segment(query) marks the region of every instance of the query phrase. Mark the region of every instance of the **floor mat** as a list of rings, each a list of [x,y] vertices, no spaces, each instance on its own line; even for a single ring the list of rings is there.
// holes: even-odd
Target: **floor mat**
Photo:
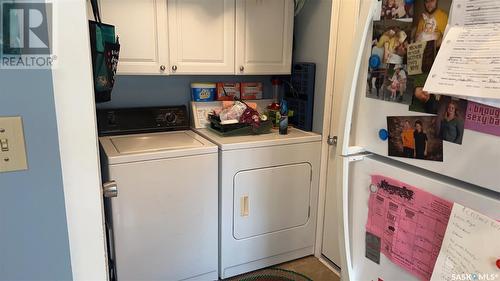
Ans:
[[[229,281],[313,281],[313,280],[301,274],[292,271],[276,268],[271,268],[262,270],[252,273],[246,274],[233,278],[229,279]]]

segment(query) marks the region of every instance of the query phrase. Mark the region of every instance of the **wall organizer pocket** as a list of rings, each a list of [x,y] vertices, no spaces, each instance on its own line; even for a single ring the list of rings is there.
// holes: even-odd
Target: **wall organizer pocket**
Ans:
[[[94,85],[95,98],[96,102],[106,102],[111,100],[111,94],[114,84],[114,79],[116,72],[118,62],[120,47],[118,39],[115,35],[115,27],[112,25],[102,23],[98,4],[96,0],[91,0],[92,11],[93,11],[95,21],[89,21],[89,25],[91,48]]]

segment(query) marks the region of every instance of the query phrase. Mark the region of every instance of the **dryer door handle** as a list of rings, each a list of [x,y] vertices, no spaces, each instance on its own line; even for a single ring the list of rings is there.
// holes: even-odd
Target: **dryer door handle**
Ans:
[[[249,197],[250,196],[246,195],[240,198],[240,214],[242,217],[247,216],[249,216]]]

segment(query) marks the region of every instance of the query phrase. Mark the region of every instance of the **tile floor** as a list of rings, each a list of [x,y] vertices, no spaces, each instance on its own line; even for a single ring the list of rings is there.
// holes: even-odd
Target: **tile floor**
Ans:
[[[314,256],[310,256],[303,258],[299,259],[289,262],[278,265],[276,267],[297,272],[304,275],[308,277],[314,281],[339,281],[340,279],[339,277]]]

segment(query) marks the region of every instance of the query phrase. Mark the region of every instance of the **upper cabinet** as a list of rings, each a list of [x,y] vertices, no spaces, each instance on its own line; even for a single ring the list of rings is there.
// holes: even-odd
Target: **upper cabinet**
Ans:
[[[121,43],[119,62],[117,72],[124,75],[131,74],[163,74],[168,73],[168,54],[167,31],[167,4],[165,0],[100,0],[100,5],[101,15],[103,22],[115,25],[117,34]]]
[[[291,68],[293,34],[294,6],[293,0],[236,0],[236,55],[235,74],[291,74]]]
[[[232,75],[287,74],[291,73],[294,0],[212,0],[208,1],[194,0],[99,0],[103,22],[116,25],[116,32],[120,39],[121,47],[118,74],[132,75],[137,74],[162,74],[183,75],[187,74]]]
[[[191,0],[168,0],[168,32],[169,36],[170,74],[234,74],[234,38],[235,28],[234,24],[235,10],[235,4],[234,0],[213,0],[209,1]]]

